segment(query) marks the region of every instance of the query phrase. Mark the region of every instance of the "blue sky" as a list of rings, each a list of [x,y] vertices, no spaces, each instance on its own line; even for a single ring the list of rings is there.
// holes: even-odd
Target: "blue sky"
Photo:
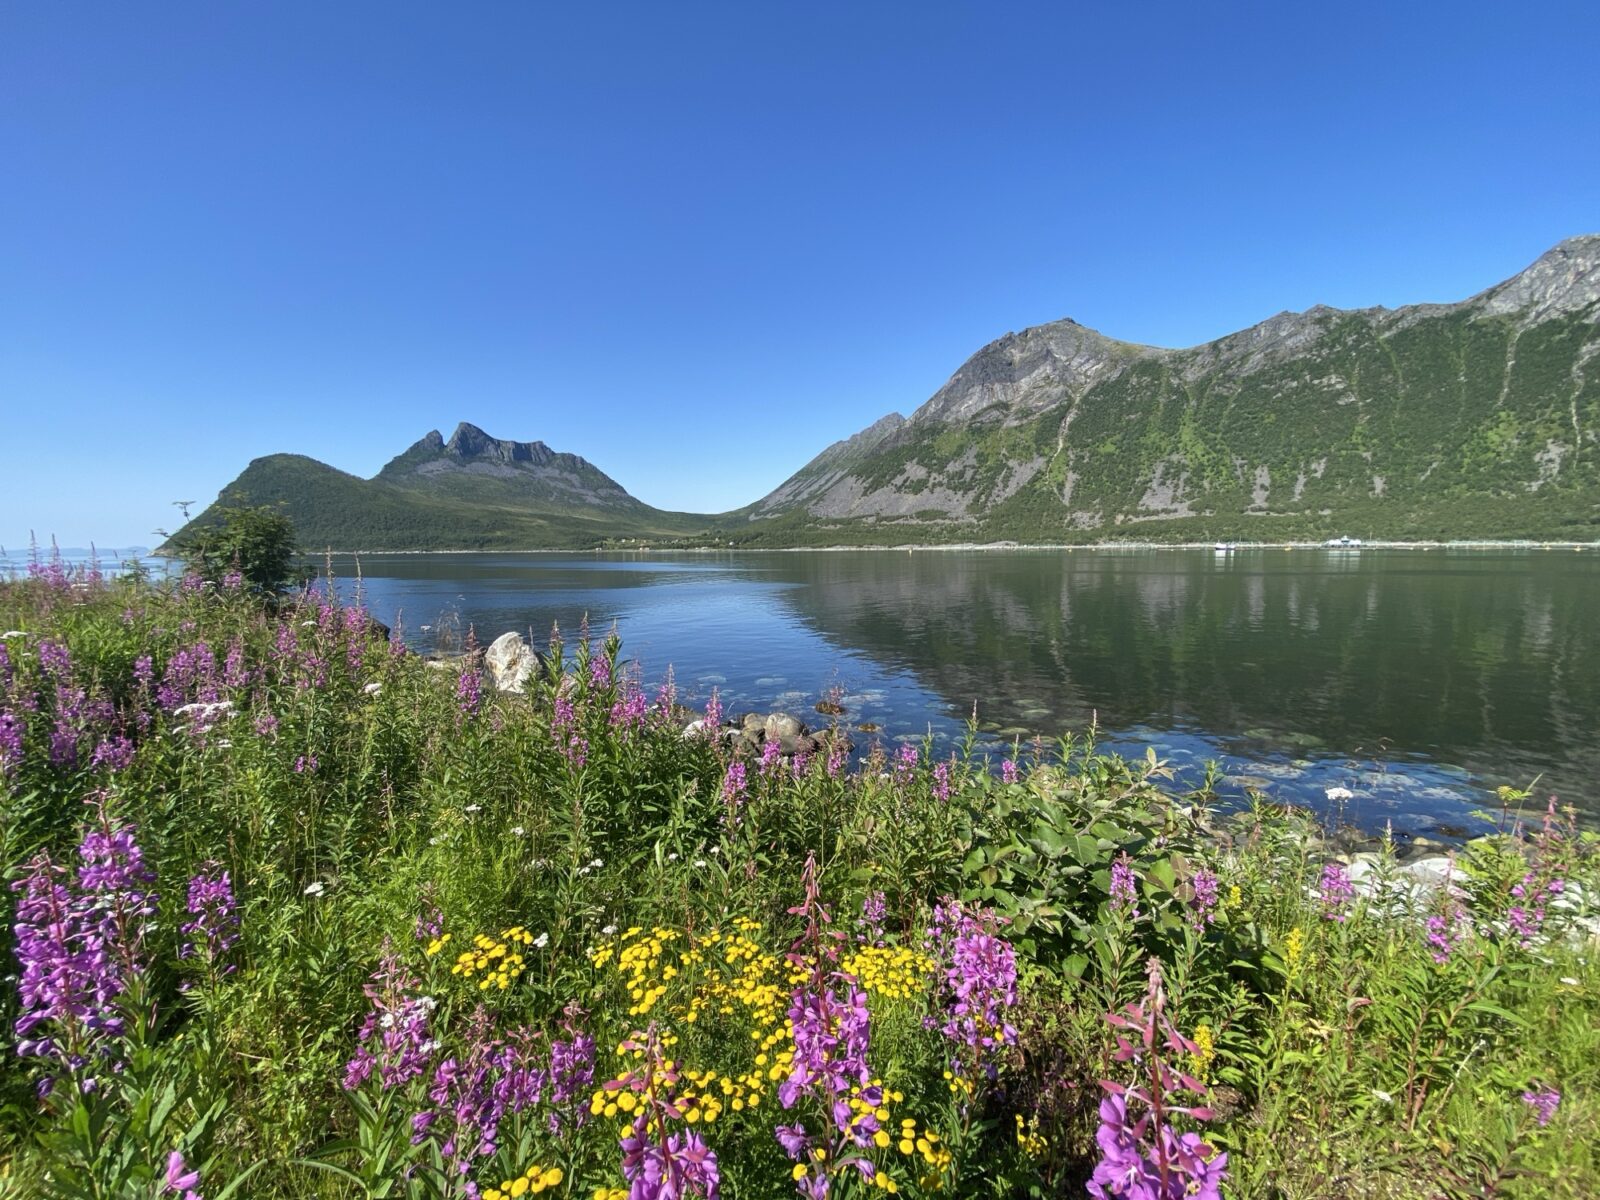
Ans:
[[[0,540],[13,549],[33,530],[67,544],[151,542],[178,498],[207,501],[255,455],[296,450],[366,476],[425,432],[461,421],[585,455],[646,501],[669,509],[721,510],[756,499],[823,447],[891,410],[911,412],[985,341],[1063,315],[1125,340],[1188,346],[1290,309],[1459,299],[1515,272],[1565,236],[1600,230],[1600,5],[783,4],[379,4],[5,5],[0,17],[0,392],[9,449],[0,472]]]

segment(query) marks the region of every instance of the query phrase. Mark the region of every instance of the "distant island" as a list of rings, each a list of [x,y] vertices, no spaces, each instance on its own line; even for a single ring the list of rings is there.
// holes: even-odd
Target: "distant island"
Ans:
[[[535,442],[503,441],[463,421],[449,439],[431,431],[367,481],[302,455],[276,454],[256,459],[218,496],[283,506],[305,550],[493,550],[631,545],[665,547],[947,544],[995,542],[1081,544],[1105,541],[1315,540],[1347,534],[1373,539],[1519,538],[1587,541],[1600,537],[1600,234],[1565,240],[1515,277],[1459,303],[1279,314],[1241,332],[1182,351],[1119,342],[1067,319],[1011,333],[985,346],[908,419],[895,412],[830,447],[775,490],[742,510],[717,515],[664,512],[643,503],[588,461]],[[215,503],[194,518],[200,525],[218,519]]]

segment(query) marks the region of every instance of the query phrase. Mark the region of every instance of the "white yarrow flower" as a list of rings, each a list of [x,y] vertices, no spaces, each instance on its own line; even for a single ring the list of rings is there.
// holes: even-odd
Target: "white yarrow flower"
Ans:
[[[706,859],[698,858],[693,861],[693,867],[697,868],[705,868],[708,864]]]
[[[1354,793],[1346,788],[1337,786],[1325,789],[1325,796],[1330,801],[1346,801],[1354,798]]]
[[[542,949],[548,945],[549,940],[549,936],[548,932],[543,932],[533,940],[532,945],[536,948]]]
[[[475,803],[465,806],[464,811],[469,814],[475,813],[481,810],[481,806]]]
[[[382,689],[382,684],[378,681],[372,681],[363,686],[363,693],[367,695],[375,695],[380,693]]]
[[[322,896],[326,887],[322,881],[314,881],[305,887],[303,894],[307,896]]]
[[[610,936],[614,935],[617,931],[618,927],[614,924],[609,924],[604,926],[601,931],[603,935]]]
[[[519,838],[525,836],[526,831],[524,827],[519,825],[514,827],[509,831],[512,835]]]

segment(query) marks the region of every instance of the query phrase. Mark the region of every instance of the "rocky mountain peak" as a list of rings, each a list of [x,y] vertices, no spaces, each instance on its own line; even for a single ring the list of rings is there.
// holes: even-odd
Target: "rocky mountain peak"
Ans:
[[[1007,421],[1027,417],[1059,401],[1063,393],[1078,394],[1125,367],[1131,360],[1168,353],[1158,348],[1119,342],[1068,318],[1006,334],[987,345],[965,363],[938,392],[911,417],[912,422],[963,422],[985,413]]]
[[[1576,236],[1562,241],[1514,277],[1472,298],[1468,303],[1480,304],[1485,311],[1494,314],[1523,314],[1528,321],[1537,321],[1558,313],[1576,311],[1600,301],[1600,233]]]
[[[555,455],[542,441],[522,442],[495,438],[476,426],[464,421],[459,423],[448,442],[442,446],[442,451],[463,459],[489,459],[508,463],[519,462],[541,464],[550,461]]]

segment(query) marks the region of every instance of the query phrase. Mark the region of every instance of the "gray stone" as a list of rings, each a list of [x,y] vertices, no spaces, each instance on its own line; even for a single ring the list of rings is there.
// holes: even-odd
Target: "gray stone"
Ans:
[[[524,691],[526,682],[537,665],[538,659],[536,654],[523,636],[514,630],[499,636],[484,653],[484,665],[492,683],[501,692],[519,694]]]
[[[794,738],[806,733],[806,728],[797,718],[785,713],[772,713],[767,716],[764,725],[765,735],[769,738]]]

